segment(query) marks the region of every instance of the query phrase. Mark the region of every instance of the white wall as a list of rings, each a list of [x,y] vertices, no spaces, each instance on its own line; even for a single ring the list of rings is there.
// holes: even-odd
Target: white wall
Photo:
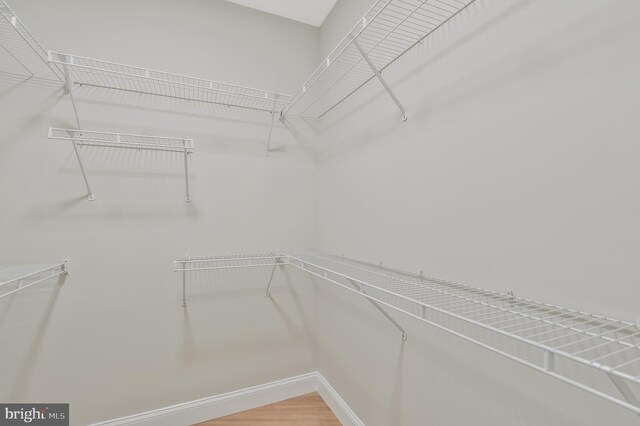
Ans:
[[[63,286],[41,285],[0,302],[0,401],[70,401],[73,425],[104,420],[266,382],[319,368],[367,425],[478,424],[635,424],[634,415],[403,317],[397,317],[410,333],[403,346],[395,329],[365,302],[290,270],[289,276],[277,272],[272,301],[261,297],[269,271],[197,275],[190,286],[188,311],[179,308],[179,285],[171,265],[176,256],[311,247],[417,270],[459,281],[632,320],[636,317],[633,259],[638,256],[638,229],[632,225],[638,209],[634,113],[638,96],[636,47],[640,10],[633,0],[500,1],[478,0],[475,5],[411,54],[387,75],[409,112],[409,122],[400,125],[398,110],[374,82],[328,116],[319,135],[307,134],[303,125],[294,136],[277,124],[271,158],[263,156],[267,116],[227,112],[225,108],[84,88],[78,92],[81,117],[86,128],[195,138],[197,150],[192,160],[193,204],[184,204],[180,159],[163,156],[83,150],[97,201],[89,204],[70,145],[45,139],[48,126],[75,126],[71,105],[58,83],[0,73],[0,263],[25,263],[71,258],[72,274]],[[341,0],[320,30],[216,0],[169,1],[51,2],[23,1],[10,4],[47,48],[291,93],[370,5],[367,0]],[[310,154],[319,148],[324,157],[317,170]]]
[[[640,62],[636,53],[640,36],[640,3],[631,0],[519,1],[479,0],[465,12],[408,55],[387,75],[392,87],[409,112],[409,120],[402,125],[399,112],[375,80],[329,115],[323,123],[318,143],[326,150],[319,174],[318,247],[324,251],[366,259],[471,284],[633,321],[639,315],[636,265],[640,250],[640,228],[635,225],[640,203],[637,183],[640,178],[637,122]],[[638,419],[632,414],[536,374],[403,318],[397,318],[409,328],[409,341],[401,348],[394,328],[365,303],[318,286],[319,369],[368,425],[409,424],[631,424]],[[341,0],[321,29],[320,49],[325,55],[371,4],[365,0]]]
[[[277,271],[272,301],[262,297],[270,271],[260,270],[224,275],[198,275],[190,282],[188,311],[181,309],[178,276],[173,271],[173,260],[180,256],[262,251],[313,246],[314,168],[305,150],[279,123],[275,129],[272,156],[264,157],[269,116],[228,111],[223,107],[86,88],[78,89],[78,108],[85,128],[90,129],[193,138],[196,149],[191,161],[193,203],[185,204],[181,158],[167,155],[107,150],[81,150],[97,200],[90,203],[70,144],[46,139],[48,126],[75,127],[73,111],[60,83],[35,78],[29,79],[2,72],[0,78],[0,264],[48,262],[71,258],[72,273],[64,285],[42,284],[0,301],[0,400],[70,402],[73,425],[109,419],[263,383],[315,370],[312,336],[313,316],[312,289],[292,271],[289,281]],[[48,49],[290,93],[316,63],[318,29],[220,1],[119,1],[91,2],[72,0],[52,2],[10,0],[10,6]]]

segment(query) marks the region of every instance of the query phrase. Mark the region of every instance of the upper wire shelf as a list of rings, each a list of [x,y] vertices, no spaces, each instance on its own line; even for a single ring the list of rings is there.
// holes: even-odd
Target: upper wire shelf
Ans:
[[[0,299],[27,288],[31,286],[60,275],[69,273],[69,262],[65,260],[63,262],[51,264],[39,264],[12,266],[0,266]]]
[[[59,67],[48,63],[47,52],[23,23],[15,14],[5,0],[0,0],[0,61],[3,65],[2,70],[32,77],[50,78],[55,76],[57,80],[64,81],[64,76]]]
[[[78,146],[85,146],[134,149],[185,153],[189,154],[193,153],[194,145],[192,139],[183,139],[167,137],[106,132],[56,128],[50,127],[48,133],[48,138],[60,140],[76,141]]]
[[[323,116],[376,76],[373,66],[380,74],[405,53],[476,0],[377,0],[369,10],[347,34],[293,96],[283,112],[310,118],[319,118]]]
[[[48,60],[50,64],[55,64],[62,67],[68,71],[71,82],[83,85],[128,91],[180,99],[204,102],[268,112],[279,111],[289,102],[290,96],[283,94],[264,90],[186,76],[112,62],[52,51],[48,51]]]
[[[288,254],[289,264],[359,294],[372,301],[422,321],[539,371],[640,414],[640,403],[629,385],[636,387],[640,384],[640,329],[637,324],[519,297],[425,276],[421,273],[414,273],[335,256],[315,253]],[[594,388],[590,379],[570,377],[575,362],[606,374],[623,396],[624,400],[607,391]],[[499,346],[495,339],[483,339],[474,335],[468,325],[475,326],[486,333],[499,335],[513,343]],[[533,349],[534,354],[527,356],[520,352],[517,343]]]

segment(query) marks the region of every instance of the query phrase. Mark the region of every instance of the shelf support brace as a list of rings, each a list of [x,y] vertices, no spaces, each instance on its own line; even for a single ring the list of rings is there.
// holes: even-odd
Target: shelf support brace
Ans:
[[[278,95],[274,93],[273,107],[272,105],[270,124],[267,147],[266,152],[266,156],[270,156],[270,147],[275,118],[275,112],[277,104]]]
[[[65,81],[65,87],[68,92],[70,96],[77,124],[78,129],[80,130],[82,126],[81,126],[74,95],[73,92],[73,86],[68,69],[67,65],[64,65]],[[85,182],[88,194],[87,197],[89,201],[95,201],[95,196],[90,186],[78,149],[76,140],[75,139],[71,141],[77,158],[82,175]]]
[[[352,40],[354,45],[367,63],[389,95],[402,113],[402,122],[407,121],[407,115],[406,110],[389,86],[379,70],[375,66],[367,54],[364,50],[360,45],[356,39]]]
[[[186,303],[186,262],[181,262],[182,266],[182,298],[181,307],[186,308],[187,304]]]
[[[280,258],[279,256],[275,258],[275,263],[272,269],[268,283],[268,284],[265,291],[264,297],[266,298],[270,298],[270,292],[269,292],[272,282],[277,265],[278,266],[283,264],[281,257]]]
[[[633,405],[640,408],[640,402],[636,396],[625,381],[625,380],[611,373],[606,373],[609,378],[624,397],[628,403]],[[639,416],[640,416],[640,413],[635,413]]]
[[[189,151],[190,145],[190,141],[185,139],[183,142],[184,146],[184,163],[185,173],[186,195],[186,201],[187,203],[191,202],[190,195],[189,179],[188,158]]]
[[[392,317],[375,301],[367,297],[366,299],[381,313],[402,333],[402,337],[403,341],[407,341],[407,334],[403,327]],[[364,290],[364,285],[359,285],[354,281],[350,279],[347,279],[355,289],[360,291],[362,294],[366,295],[365,288]]]

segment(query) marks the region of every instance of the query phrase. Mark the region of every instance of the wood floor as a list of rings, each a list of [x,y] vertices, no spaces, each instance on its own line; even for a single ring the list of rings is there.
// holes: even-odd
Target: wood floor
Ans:
[[[291,426],[341,426],[341,424],[317,392],[309,394],[239,413],[223,417],[198,424],[198,426],[276,426],[282,425]]]

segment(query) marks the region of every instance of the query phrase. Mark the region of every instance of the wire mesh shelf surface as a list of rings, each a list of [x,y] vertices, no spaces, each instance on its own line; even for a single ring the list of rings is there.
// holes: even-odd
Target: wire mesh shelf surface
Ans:
[[[47,52],[23,23],[15,14],[5,0],[0,0],[0,63],[2,63],[2,71],[13,72],[23,75],[45,78],[55,78],[63,82],[63,73],[57,65],[49,64],[47,60]]]
[[[137,135],[132,134],[118,133],[56,128],[49,128],[48,137],[51,139],[75,141],[78,146],[86,146],[116,148],[122,148],[159,151],[185,153],[193,153],[194,147],[192,139],[183,139],[157,136]]]
[[[621,375],[626,379],[640,383],[640,331],[635,324],[500,293],[442,280],[376,266],[335,256],[312,254],[306,254],[301,256],[291,256],[291,263],[310,265],[333,274],[342,274],[359,282],[390,304],[407,303],[402,309],[417,316],[422,316],[422,305],[486,328],[518,339],[568,358]]]
[[[279,111],[289,102],[290,96],[279,93],[175,74],[95,59],[63,53],[48,51],[48,63],[59,65],[67,69],[72,82],[84,85],[122,90],[134,92],[224,105],[270,112]]]
[[[377,70],[382,72],[401,56],[446,22],[471,4],[475,0],[378,0],[340,42],[293,96],[290,104],[285,108],[285,112],[312,118],[319,118],[335,107],[370,80],[374,78],[375,74],[364,58],[358,47],[366,53]]]
[[[270,253],[254,254],[233,254],[218,256],[192,257],[186,257],[180,258],[175,261],[175,271],[193,271],[204,270],[227,269],[253,267],[264,267],[288,264],[289,260],[288,256],[273,252]]]
[[[446,317],[523,344],[539,352],[540,356],[531,361],[484,343],[480,343],[464,333],[452,332],[461,337],[597,395],[640,414],[640,406],[634,396],[624,391],[627,402],[593,389],[579,381],[567,378],[556,370],[557,361],[566,362],[577,362],[584,366],[596,369],[604,373],[621,389],[627,389],[628,384],[640,385],[640,329],[636,324],[563,307],[430,277],[418,274],[336,256],[316,253],[289,254],[289,264],[360,294],[383,305],[434,325],[446,331],[453,331],[441,319]]]
[[[68,274],[69,269],[67,260],[59,263],[49,264],[9,265],[0,266],[0,299],[9,295],[25,289],[41,282],[63,274]]]

